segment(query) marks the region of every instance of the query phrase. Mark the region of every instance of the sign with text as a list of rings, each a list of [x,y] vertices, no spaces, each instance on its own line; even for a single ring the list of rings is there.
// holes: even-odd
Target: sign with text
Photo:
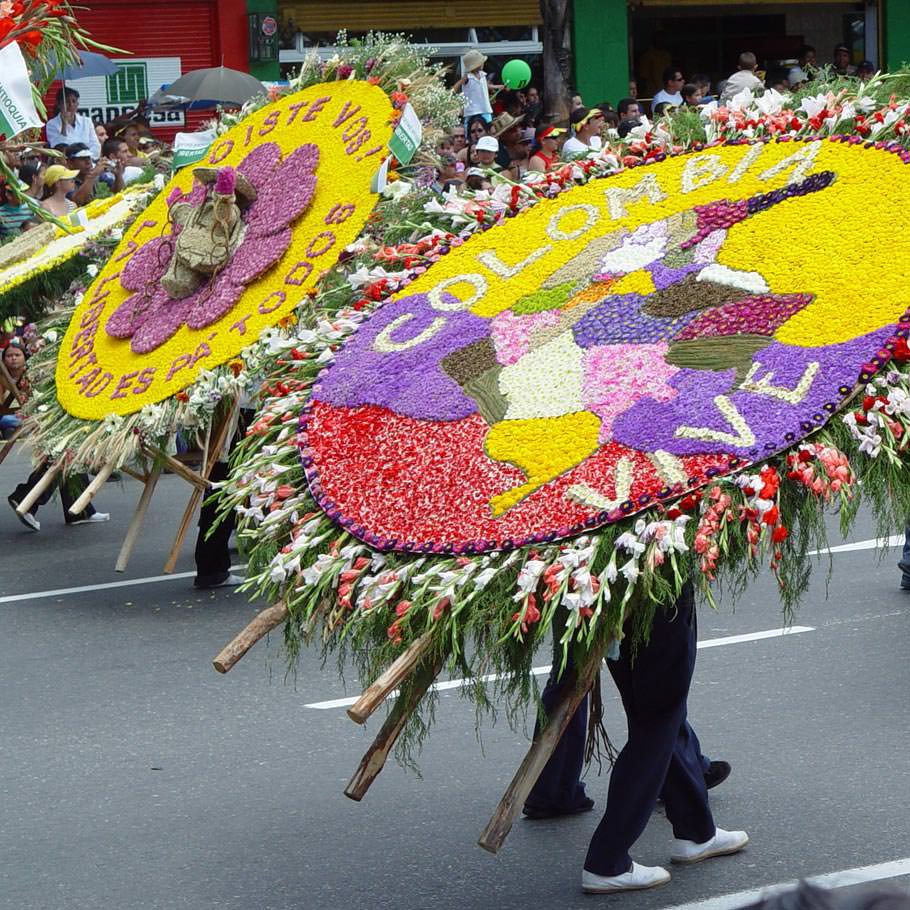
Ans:
[[[80,94],[80,113],[106,123],[135,110],[139,102],[147,98],[164,85],[169,85],[182,75],[180,57],[139,58],[132,58],[113,60],[117,65],[117,72],[108,76],[88,77],[78,80],[76,87]],[[184,111],[161,111],[149,114],[152,127],[179,127],[185,125]]]

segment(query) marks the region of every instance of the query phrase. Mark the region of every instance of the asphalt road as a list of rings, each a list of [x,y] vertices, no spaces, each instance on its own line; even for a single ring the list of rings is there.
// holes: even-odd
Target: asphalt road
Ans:
[[[15,595],[116,582],[113,565],[139,486],[107,484],[96,502],[113,520],[98,526],[64,527],[57,502],[41,509],[42,533],[27,532],[3,503],[0,525],[0,907],[21,910],[220,908],[270,910],[377,908],[589,908],[599,903],[637,910],[665,909],[813,875],[903,860],[910,874],[910,661],[910,595],[899,590],[894,551],[881,563],[870,549],[836,553],[829,586],[823,563],[796,621],[810,631],[703,648],[690,701],[691,718],[708,753],[732,761],[734,774],[711,797],[718,825],[748,830],[753,841],[743,854],[678,870],[664,888],[615,898],[583,897],[579,870],[598,812],[557,822],[517,822],[502,851],[493,858],[474,843],[526,750],[526,737],[502,724],[483,723],[477,743],[473,708],[453,691],[442,694],[434,729],[420,760],[422,778],[389,764],[362,804],[351,803],[341,792],[382,718],[358,729],[340,708],[319,709],[306,706],[360,692],[354,678],[346,686],[311,653],[289,681],[277,643],[260,644],[225,678],[213,672],[211,658],[257,609],[235,593],[194,593],[189,577],[20,600]],[[158,577],[189,489],[170,475],[162,480],[126,580]],[[771,579],[752,586],[737,607],[699,613],[702,641],[780,629],[782,618]],[[632,855],[648,865],[667,862],[671,832],[665,819],[656,814]],[[18,451],[0,467],[0,490],[5,496],[27,469]],[[619,741],[625,730],[618,700],[607,682],[607,726]],[[588,788],[601,809],[608,780],[590,774]],[[193,571],[189,540],[176,572]],[[909,873],[884,883],[910,891]],[[857,542],[874,536],[868,523],[855,531]]]

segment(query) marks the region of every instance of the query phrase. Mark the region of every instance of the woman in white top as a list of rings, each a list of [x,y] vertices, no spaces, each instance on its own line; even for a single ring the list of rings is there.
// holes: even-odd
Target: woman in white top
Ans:
[[[100,157],[100,143],[93,123],[89,118],[78,113],[79,101],[79,93],[74,89],[67,87],[59,90],[56,97],[55,116],[46,123],[47,143],[52,149],[61,144],[70,145],[76,143],[84,143],[91,152],[94,161]]]

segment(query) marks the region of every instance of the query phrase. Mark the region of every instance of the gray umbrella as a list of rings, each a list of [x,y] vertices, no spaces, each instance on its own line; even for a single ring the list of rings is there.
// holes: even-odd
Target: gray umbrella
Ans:
[[[166,87],[165,92],[170,99],[178,99],[192,108],[213,107],[217,104],[241,105],[253,97],[266,94],[266,89],[261,82],[249,74],[221,66],[192,71],[182,76]]]

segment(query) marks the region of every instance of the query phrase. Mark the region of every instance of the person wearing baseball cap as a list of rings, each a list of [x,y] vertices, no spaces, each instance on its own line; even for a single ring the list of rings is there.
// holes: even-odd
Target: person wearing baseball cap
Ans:
[[[47,168],[44,177],[44,195],[42,203],[43,208],[57,217],[65,217],[77,208],[76,203],[68,196],[75,190],[75,178],[79,175],[78,171],[64,167],[63,165],[55,164]]]
[[[489,95],[489,89],[500,90],[505,86],[489,83],[483,67],[488,58],[477,50],[470,50],[462,56],[461,61],[463,76],[453,85],[453,91],[462,93],[464,101],[464,118],[466,129],[469,120],[476,115],[481,115],[488,124],[492,119],[492,106]]]
[[[856,68],[851,61],[852,54],[850,48],[845,44],[839,44],[835,46],[833,53],[833,67],[836,74],[841,77],[852,76],[856,74]]]
[[[497,154],[500,149],[498,140],[492,136],[482,136],[476,144],[474,156],[477,164],[484,168],[491,168],[494,166]]]
[[[96,182],[108,165],[107,160],[102,157],[95,163],[90,150],[85,143],[73,143],[67,147],[66,152],[67,167],[77,172],[75,180],[75,189],[70,197],[77,206],[85,205],[94,199],[97,191]]]
[[[551,125],[539,128],[536,135],[538,147],[529,160],[528,170],[532,172],[545,173],[555,169],[559,166],[559,141],[566,131]]]
[[[568,160],[600,150],[602,146],[600,134],[604,124],[604,113],[599,109],[582,107],[573,111],[570,117],[570,122],[574,128],[574,135],[567,139],[563,146],[562,153],[564,159]]]

